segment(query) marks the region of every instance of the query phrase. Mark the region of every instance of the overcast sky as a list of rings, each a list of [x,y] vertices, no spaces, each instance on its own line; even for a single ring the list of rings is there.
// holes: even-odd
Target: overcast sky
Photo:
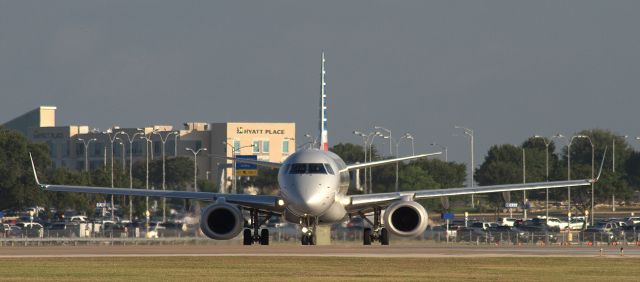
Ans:
[[[102,129],[115,125],[130,127],[167,123],[179,126],[185,121],[271,121],[296,122],[299,141],[304,133],[316,134],[321,50],[326,51],[330,142],[363,142],[350,132],[354,130],[370,131],[375,124],[389,128],[396,137],[407,131],[415,136],[417,151],[433,151],[427,144],[436,141],[449,147],[449,159],[468,162],[468,139],[452,127],[459,124],[475,130],[476,163],[480,163],[490,145],[500,143],[519,144],[530,135],[572,134],[578,130],[599,127],[634,136],[640,135],[638,119],[640,69],[640,1],[200,1],[0,1],[0,124],[40,105],[58,106],[58,125],[81,124]],[[406,143],[401,146],[401,155],[410,150]]]

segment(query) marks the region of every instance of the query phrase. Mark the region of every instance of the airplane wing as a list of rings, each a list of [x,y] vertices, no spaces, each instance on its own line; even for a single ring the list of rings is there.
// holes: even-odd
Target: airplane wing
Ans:
[[[409,156],[405,157],[389,159],[385,160],[370,162],[359,164],[357,164],[347,165],[347,167],[341,170],[341,172],[369,167],[371,167],[392,163],[415,159],[429,156],[438,155],[442,153],[440,152],[435,152],[437,153],[432,153],[416,155]]]
[[[520,184],[513,184],[455,188],[424,190],[395,192],[353,195],[347,196],[344,203],[348,210],[355,211],[364,209],[375,206],[384,207],[397,200],[408,198],[412,200],[416,200],[437,197],[462,195],[501,192],[511,191],[534,190],[539,189],[584,186],[590,185],[597,180],[584,179],[582,180],[559,181],[547,182],[543,182]]]
[[[169,190],[153,190],[141,189],[119,188],[102,187],[80,186],[45,184],[39,182],[34,163],[31,157],[31,162],[36,183],[43,191],[68,192],[73,192],[122,195],[172,198],[191,199],[209,201],[215,201],[220,198],[224,198],[226,202],[236,204],[240,206],[270,211],[280,213],[284,210],[284,202],[279,196],[265,195],[230,194],[206,192],[196,192]]]
[[[265,161],[256,160],[248,159],[235,158],[226,156],[216,155],[209,155],[215,158],[221,159],[234,160],[241,163],[248,163],[263,166],[275,168],[280,168],[282,165],[282,163],[271,162]]]

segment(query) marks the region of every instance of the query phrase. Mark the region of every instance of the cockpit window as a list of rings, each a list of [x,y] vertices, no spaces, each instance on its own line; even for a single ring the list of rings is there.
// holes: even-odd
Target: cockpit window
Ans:
[[[291,164],[289,170],[289,174],[327,174],[327,170],[328,171],[333,175],[333,171],[328,164],[316,163],[298,163],[296,164]]]
[[[314,174],[327,174],[327,173],[323,164],[319,163],[310,163],[312,164],[308,164],[308,167],[309,173]]]
[[[329,174],[334,175],[334,172],[330,164],[326,163],[324,165],[326,169],[326,170]]]
[[[302,174],[306,173],[306,169],[307,165],[305,164],[297,163],[299,164],[291,164],[289,172],[291,174]]]

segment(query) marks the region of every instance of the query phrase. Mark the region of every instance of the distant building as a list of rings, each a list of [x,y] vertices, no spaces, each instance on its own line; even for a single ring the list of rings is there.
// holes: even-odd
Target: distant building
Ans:
[[[295,151],[295,123],[241,122],[212,123],[200,122],[186,122],[183,129],[177,130],[170,125],[153,125],[140,128],[133,127],[129,128],[112,127],[111,133],[91,129],[86,125],[78,125],[56,126],[55,117],[57,108],[53,106],[41,106],[3,124],[3,126],[22,132],[31,140],[46,143],[49,148],[54,167],[66,167],[78,170],[85,169],[85,157],[91,170],[110,165],[111,154],[118,165],[128,166],[130,154],[134,162],[144,160],[148,151],[150,160],[161,158],[164,143],[165,156],[182,156],[193,157],[193,153],[185,149],[190,148],[196,151],[201,148],[208,148],[198,154],[198,178],[206,178],[217,182],[226,188],[231,186],[232,174],[231,161],[213,157],[210,155],[233,156],[232,146],[236,151],[236,155],[256,155],[259,160],[280,162]],[[85,156],[85,143],[89,145]],[[149,141],[142,139],[144,135]],[[110,148],[113,140],[113,150]],[[224,188],[223,192],[230,191]]]

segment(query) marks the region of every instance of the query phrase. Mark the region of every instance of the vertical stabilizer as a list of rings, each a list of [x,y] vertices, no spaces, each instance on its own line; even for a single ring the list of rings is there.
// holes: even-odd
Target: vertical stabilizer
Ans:
[[[320,149],[323,150],[328,151],[329,146],[328,146],[327,123],[327,117],[326,115],[327,111],[326,94],[325,90],[326,86],[325,77],[326,72],[325,69],[325,61],[324,52],[322,52],[321,80],[321,90],[320,105],[319,109],[320,111],[319,115],[320,121],[319,119],[320,141]]]

